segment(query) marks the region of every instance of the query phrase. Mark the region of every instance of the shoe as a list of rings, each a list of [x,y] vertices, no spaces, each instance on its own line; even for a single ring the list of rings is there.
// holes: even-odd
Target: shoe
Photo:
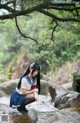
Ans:
[[[17,109],[21,114],[25,114],[29,112],[28,111],[24,106],[23,110],[21,107],[18,107]]]

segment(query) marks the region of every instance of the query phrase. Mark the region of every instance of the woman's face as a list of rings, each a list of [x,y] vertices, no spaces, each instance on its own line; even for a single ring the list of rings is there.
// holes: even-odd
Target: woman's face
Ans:
[[[34,71],[33,74],[32,73],[33,69],[34,68],[30,68],[30,72],[32,75],[34,78],[38,73],[40,71],[36,70]]]
[[[35,70],[33,74],[33,77],[35,77],[38,73],[40,71],[36,70]]]

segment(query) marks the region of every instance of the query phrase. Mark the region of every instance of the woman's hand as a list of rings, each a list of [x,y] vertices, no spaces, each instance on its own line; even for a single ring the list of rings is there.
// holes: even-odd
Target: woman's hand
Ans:
[[[34,92],[36,102],[38,99],[39,101],[39,97],[38,93]]]
[[[38,93],[38,89],[36,88],[32,90],[35,92]]]
[[[38,93],[38,89],[36,88],[32,90],[20,89],[22,90],[20,90],[22,94],[25,94],[23,95],[27,94],[36,93],[34,92]]]

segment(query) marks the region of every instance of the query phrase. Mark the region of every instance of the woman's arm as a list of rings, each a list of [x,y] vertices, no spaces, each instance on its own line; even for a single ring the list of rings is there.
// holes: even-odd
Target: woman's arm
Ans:
[[[35,92],[38,93],[38,89],[36,88],[32,90],[20,89],[21,93],[25,95],[26,94],[30,94]]]

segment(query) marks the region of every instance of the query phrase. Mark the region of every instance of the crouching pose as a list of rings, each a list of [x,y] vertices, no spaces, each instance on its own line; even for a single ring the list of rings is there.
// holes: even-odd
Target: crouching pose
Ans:
[[[38,63],[34,63],[30,64],[30,65],[24,75],[21,77],[17,87],[16,88],[11,95],[10,100],[10,107],[14,108],[18,108],[17,109],[20,113],[24,113],[28,111],[27,110],[25,107],[26,105],[35,101],[38,100],[38,95],[40,92],[40,67]]]

